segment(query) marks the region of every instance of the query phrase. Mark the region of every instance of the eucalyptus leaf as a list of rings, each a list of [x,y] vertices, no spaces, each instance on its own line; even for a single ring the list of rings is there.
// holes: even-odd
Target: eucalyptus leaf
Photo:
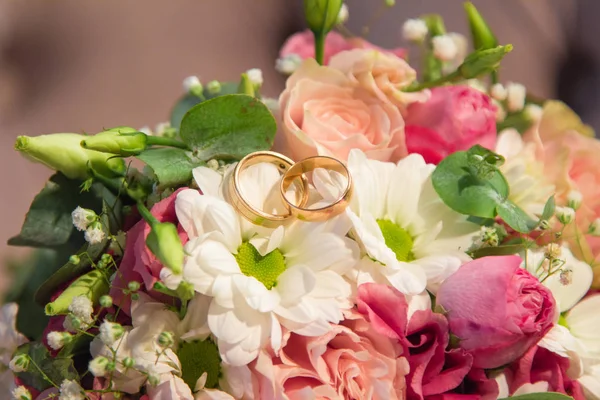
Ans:
[[[554,215],[555,209],[555,197],[553,194],[547,201],[544,207],[541,218],[543,220],[548,220]]]
[[[170,121],[172,125],[170,126],[179,130],[184,115],[194,106],[204,101],[223,95],[232,94],[237,93],[238,87],[238,83],[230,82],[221,82],[221,90],[217,93],[210,93],[205,86],[203,93],[204,99],[191,94],[186,94],[177,102],[172,111]]]
[[[572,397],[560,393],[550,392],[541,392],[539,393],[532,393],[521,395],[516,396],[512,396],[508,398],[500,399],[503,400],[509,399],[528,400],[566,400],[573,399]]]
[[[538,222],[532,219],[520,208],[515,204],[509,200],[507,200],[498,204],[497,209],[498,216],[499,216],[513,229],[521,233],[528,233],[534,229],[538,224]]]
[[[78,380],[79,376],[74,366],[71,358],[58,356],[52,358],[45,346],[39,342],[22,344],[17,350],[15,355],[22,354],[27,354],[31,358],[30,367],[27,371],[16,374],[23,383],[34,388],[40,392],[54,385],[51,384],[59,385],[64,379]],[[38,366],[52,383],[47,381],[42,374],[32,363]]]
[[[182,149],[172,148],[151,148],[140,153],[137,158],[146,163],[152,169],[158,180],[159,184],[159,188],[172,187],[179,186],[188,182],[192,179],[192,170],[204,163],[194,159],[190,153]]]
[[[201,103],[190,109],[183,119],[180,130],[181,139],[192,149],[200,160],[206,161],[214,158],[227,159],[240,159],[252,152],[271,149],[277,128],[275,120],[269,109],[259,100],[250,96],[238,94],[233,94],[218,97]]]

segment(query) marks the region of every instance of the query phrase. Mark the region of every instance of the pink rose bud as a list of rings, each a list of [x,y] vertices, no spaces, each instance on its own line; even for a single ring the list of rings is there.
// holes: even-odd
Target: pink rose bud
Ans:
[[[428,163],[438,164],[444,157],[457,151],[466,150],[477,144],[489,149],[494,149],[496,141],[496,107],[487,95],[469,86],[444,86],[431,89],[431,98],[425,103],[412,103],[407,110],[405,134],[406,138],[406,143],[409,153],[420,153]]]
[[[550,291],[528,272],[520,267],[521,259],[517,256],[495,256],[481,258],[466,264],[444,282],[438,291],[437,302],[447,313],[451,332],[458,337],[460,347],[471,354],[474,358],[473,368],[495,368],[511,362],[524,354],[530,347],[534,345],[552,328],[556,310],[555,301]]]

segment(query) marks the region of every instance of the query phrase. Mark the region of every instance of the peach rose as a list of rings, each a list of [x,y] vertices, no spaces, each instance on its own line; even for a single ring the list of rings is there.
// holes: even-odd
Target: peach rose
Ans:
[[[290,334],[278,357],[272,357],[264,352],[250,366],[254,388],[253,399],[260,399],[351,399],[396,400],[404,399],[406,387],[405,378],[409,371],[408,361],[401,356],[402,350],[401,346],[393,340],[376,332],[360,313],[354,311],[339,325],[333,325],[330,332],[320,337],[310,337]]]
[[[416,101],[423,102],[428,100],[430,92],[426,91],[410,93],[401,91],[414,82],[417,75],[415,70],[403,59],[390,54],[371,49],[356,49],[354,50],[341,52],[331,58],[329,66],[339,70],[348,76],[351,81],[383,101],[389,101],[396,105],[403,107],[412,102]]]
[[[307,59],[287,81],[286,88],[279,98],[283,124],[282,128],[287,142],[287,151],[295,160],[317,155],[332,156],[345,161],[351,149],[356,148],[362,150],[369,158],[384,161],[395,161],[407,155],[404,133],[404,121],[397,107],[380,99],[352,82],[344,73],[333,68],[318,65],[313,59]]]

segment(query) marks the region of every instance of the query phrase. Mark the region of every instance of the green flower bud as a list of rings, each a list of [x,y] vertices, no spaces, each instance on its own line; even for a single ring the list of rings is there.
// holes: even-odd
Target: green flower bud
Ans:
[[[129,357],[125,357],[122,362],[123,366],[125,366],[125,368],[130,368],[134,367],[135,363],[135,361],[133,358]]]
[[[206,89],[210,95],[216,95],[220,93],[222,88],[220,82],[216,80],[215,80],[208,82],[206,86]]]
[[[105,153],[109,153],[126,157],[136,155],[140,153],[146,149],[148,138],[146,134],[137,131],[131,132],[126,132],[127,128],[125,132],[121,130],[117,131],[105,131],[81,141],[81,146],[86,149],[93,150]]]
[[[77,255],[71,255],[69,259],[69,263],[73,264],[74,265],[78,265],[80,262],[81,261],[79,256]]]
[[[467,14],[474,47],[476,49],[490,49],[498,46],[498,42],[484,18],[483,18],[474,5],[470,2],[465,2],[464,7]]]
[[[160,347],[167,348],[172,347],[175,342],[174,337],[172,332],[164,331],[165,332],[161,332],[157,338],[157,342]]]
[[[125,172],[126,168],[123,160],[101,152],[85,149],[79,144],[89,136],[70,133],[59,133],[33,137],[23,136],[18,136],[14,147],[28,159],[45,165],[50,168],[60,172],[72,179],[85,179],[89,177],[88,166],[102,174],[109,177],[122,176]]]
[[[247,73],[243,73],[241,76],[241,80],[239,85],[238,88],[238,93],[243,94],[245,94],[251,96],[255,96],[255,86],[250,78],[249,78]]]
[[[473,79],[481,75],[490,73],[496,70],[504,56],[512,50],[513,46],[509,44],[510,45],[499,46],[489,49],[475,51],[466,57],[463,63],[458,69],[461,76],[465,79]]]
[[[151,231],[148,235],[146,241],[147,246],[163,265],[172,270],[176,274],[181,274],[183,265],[184,253],[183,245],[179,237],[176,226],[171,223],[154,223],[152,227]]]
[[[113,300],[111,296],[107,295],[104,295],[100,297],[99,301],[100,305],[104,308],[108,308],[112,306],[113,304]]]
[[[136,281],[130,281],[128,284],[128,289],[133,292],[135,292],[139,290],[140,288],[140,283]]]
[[[316,34],[320,34],[322,35],[328,33],[336,25],[338,16],[343,3],[343,0],[304,0],[304,11],[306,20],[310,30]]]
[[[109,291],[109,284],[100,270],[93,270],[77,279],[52,302],[47,304],[45,307],[45,311],[46,315],[51,316],[62,314],[67,314],[69,311],[69,307],[73,299],[78,296],[84,296],[89,298],[93,303],[97,303],[100,297]]]

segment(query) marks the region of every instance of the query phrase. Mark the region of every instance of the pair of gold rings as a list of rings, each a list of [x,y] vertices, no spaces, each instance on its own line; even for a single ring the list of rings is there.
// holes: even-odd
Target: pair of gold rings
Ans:
[[[296,163],[287,157],[275,152],[267,151],[261,151],[252,153],[243,158],[236,166],[229,180],[228,192],[231,203],[242,216],[254,224],[270,228],[274,228],[281,225],[285,225],[295,220],[314,222],[324,221],[342,213],[348,205],[352,195],[353,187],[351,176],[346,166],[340,161],[330,157],[322,156],[311,157]],[[269,163],[275,165],[282,175],[279,187],[280,196],[287,211],[285,214],[271,214],[257,208],[246,200],[242,194],[240,184],[240,176],[248,167],[262,163]],[[339,173],[347,179],[347,185],[338,198],[329,205],[321,208],[306,208],[309,200],[310,185],[306,174],[320,168]],[[286,195],[292,185],[296,185],[296,203],[290,201]]]

